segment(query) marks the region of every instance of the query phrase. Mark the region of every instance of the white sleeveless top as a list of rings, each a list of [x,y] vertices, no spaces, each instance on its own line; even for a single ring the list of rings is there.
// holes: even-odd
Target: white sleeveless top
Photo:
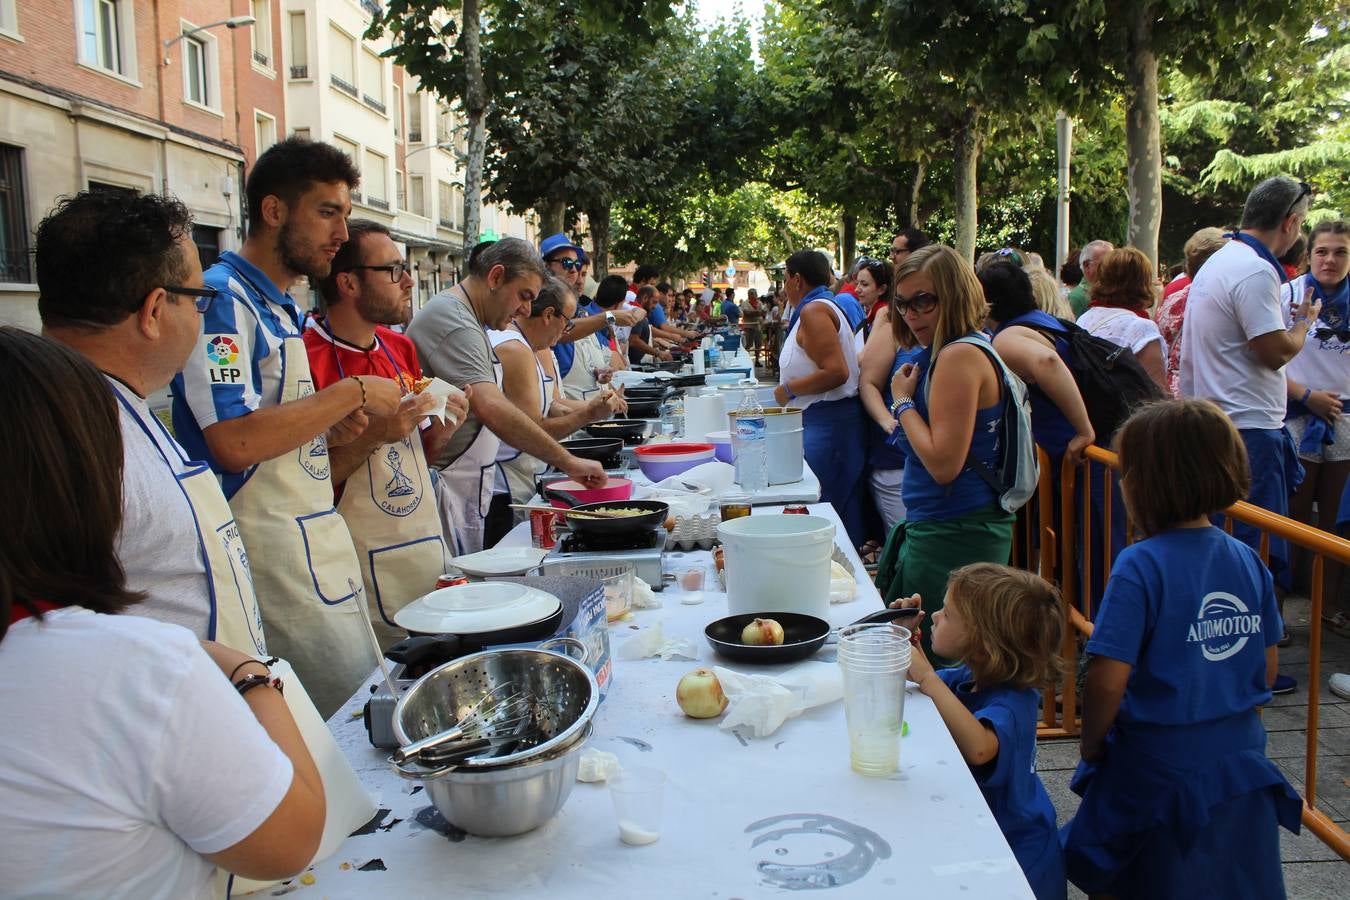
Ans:
[[[823,302],[828,304],[838,320],[838,340],[848,368],[848,379],[841,385],[823,394],[800,394],[788,403],[792,406],[804,409],[816,402],[831,401],[858,395],[859,367],[857,340],[842,309],[830,299],[819,297],[808,302],[813,303]],[[798,343],[797,338],[802,322],[800,318],[784,340],[779,359],[780,383],[814,374],[819,368]]]
[[[519,332],[513,329],[506,330],[488,330],[489,341],[494,350],[501,344],[514,341],[523,345],[529,352],[535,363],[539,381],[541,415],[547,415],[552,403],[552,379],[547,376],[525,337]],[[513,459],[520,455],[520,451],[502,442],[495,461],[501,462]]]

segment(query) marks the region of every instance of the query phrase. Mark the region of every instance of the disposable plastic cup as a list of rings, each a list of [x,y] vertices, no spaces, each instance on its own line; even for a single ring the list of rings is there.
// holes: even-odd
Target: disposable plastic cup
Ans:
[[[849,740],[851,768],[863,775],[879,777],[888,775],[898,770],[905,690],[905,676],[910,658],[909,630],[891,625],[849,626],[841,632],[837,657],[843,677],[844,703]]]
[[[662,771],[652,768],[637,767],[623,770],[620,774],[607,780],[616,815],[620,839],[626,844],[637,846],[653,843],[659,839],[661,831],[662,802],[666,776]]]

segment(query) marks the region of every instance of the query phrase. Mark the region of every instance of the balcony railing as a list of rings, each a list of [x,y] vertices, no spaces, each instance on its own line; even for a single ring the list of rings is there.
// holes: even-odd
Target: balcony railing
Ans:
[[[385,114],[387,110],[385,103],[370,96],[363,94],[362,99],[365,104],[381,114]]]
[[[387,200],[373,197],[370,197],[364,202],[369,206],[384,210],[389,210],[390,206],[389,202]]]
[[[309,78],[308,68],[307,65],[292,65],[290,68],[290,77],[293,79],[305,79]]]
[[[338,89],[354,98],[359,98],[359,93],[356,87],[335,74],[330,74],[330,83]]]
[[[362,192],[354,190],[350,192],[350,198],[352,202],[357,203],[363,202],[362,197]]]
[[[379,16],[382,12],[382,6],[375,0],[360,0],[360,6],[373,16]]]
[[[33,282],[31,260],[31,251],[27,245],[0,245],[0,282],[25,284]]]
[[[443,217],[438,219],[439,225],[446,228],[452,229],[452,230],[456,228],[455,223],[451,220]]]
[[[252,51],[252,57],[254,61],[263,66],[270,68],[270,57],[266,54],[256,49]]]
[[[422,133],[420,129],[418,130],[410,130],[408,134],[408,141],[412,143],[422,143]]]

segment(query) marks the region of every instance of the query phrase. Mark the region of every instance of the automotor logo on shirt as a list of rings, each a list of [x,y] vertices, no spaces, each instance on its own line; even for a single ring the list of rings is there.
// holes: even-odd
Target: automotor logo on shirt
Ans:
[[[208,335],[203,338],[204,351],[212,384],[232,385],[241,383],[243,375],[242,369],[235,365],[239,357],[239,349],[235,340],[227,335]]]
[[[1250,613],[1245,603],[1234,595],[1223,592],[1212,592],[1203,598],[1196,621],[1189,626],[1187,643],[1199,643],[1202,654],[1208,661],[1222,661],[1240,652],[1252,636],[1259,636],[1262,631],[1262,620],[1260,615]]]

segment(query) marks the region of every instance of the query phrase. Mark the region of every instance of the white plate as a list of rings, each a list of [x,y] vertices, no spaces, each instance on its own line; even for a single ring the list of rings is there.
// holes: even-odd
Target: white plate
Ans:
[[[468,575],[479,577],[522,575],[539,566],[548,550],[524,547],[502,548],[498,547],[454,558],[453,565]]]
[[[555,613],[562,603],[558,598],[550,594],[518,584],[497,582],[480,582],[453,586],[434,591],[405,606],[394,615],[395,624],[412,632],[474,634],[499,630],[538,622]]]

